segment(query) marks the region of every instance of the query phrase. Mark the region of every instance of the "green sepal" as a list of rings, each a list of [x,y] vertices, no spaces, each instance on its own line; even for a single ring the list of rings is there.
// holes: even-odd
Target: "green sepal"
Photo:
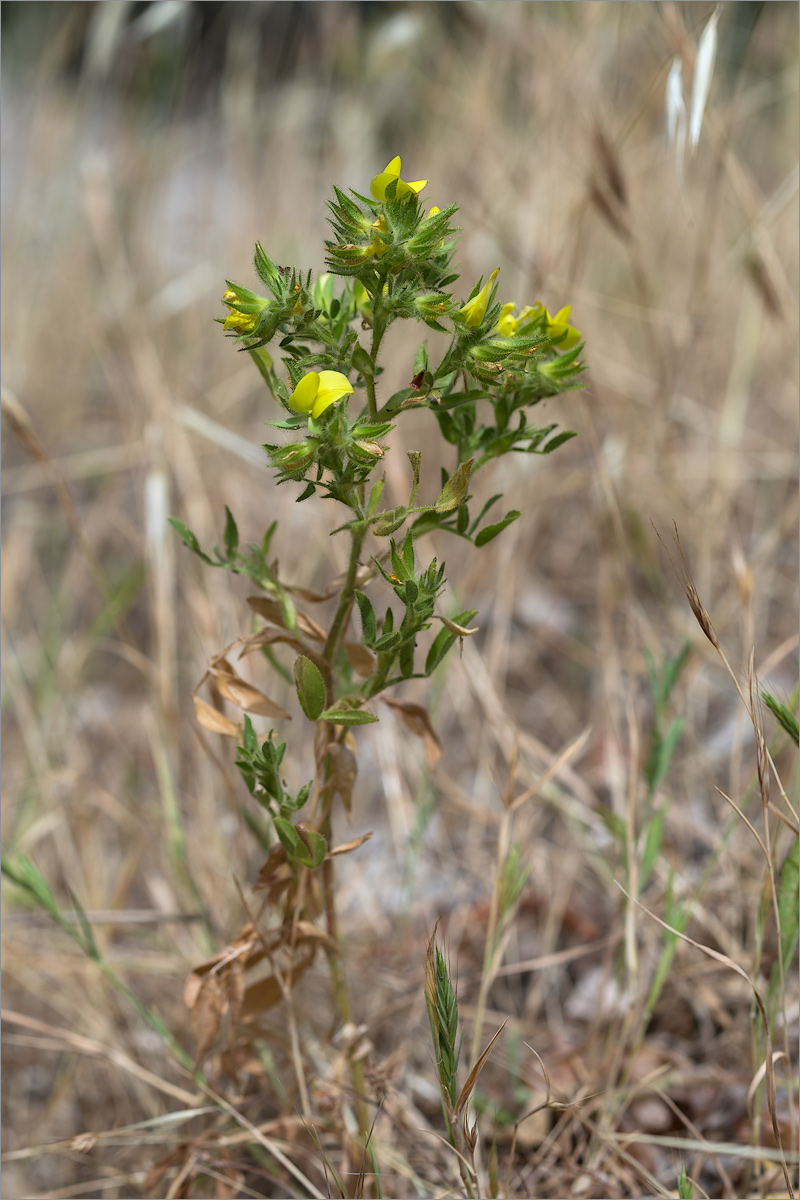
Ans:
[[[409,512],[405,506],[399,506],[381,514],[372,527],[372,532],[378,537],[388,536],[397,530],[403,524]]]
[[[467,498],[469,478],[474,458],[460,464],[444,485],[441,492],[434,505],[435,511],[439,513],[451,511],[460,506]]]

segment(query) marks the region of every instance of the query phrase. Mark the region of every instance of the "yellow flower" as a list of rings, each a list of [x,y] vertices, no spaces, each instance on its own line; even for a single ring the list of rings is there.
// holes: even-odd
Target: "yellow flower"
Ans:
[[[553,318],[545,309],[548,324],[547,328],[548,336],[558,343],[559,349],[568,350],[577,345],[581,339],[581,333],[569,324],[571,305],[564,306]]]
[[[519,319],[515,319],[512,315],[516,307],[515,302],[509,302],[502,305],[501,314],[496,329],[501,336],[509,338],[513,336],[519,323]]]
[[[476,328],[480,326],[484,319],[495,280],[499,272],[499,266],[492,273],[489,279],[480,292],[463,306],[460,310],[460,314],[468,328]]]
[[[578,344],[582,338],[579,331],[569,324],[571,305],[564,306],[552,317],[549,311],[538,301],[529,311],[539,315],[544,312],[547,323],[547,336],[558,344],[559,350],[569,350]]]
[[[306,374],[299,382],[289,398],[290,407],[300,413],[309,413],[315,420],[331,405],[340,400],[354,390],[347,377],[336,371],[324,370],[318,373],[313,371]]]
[[[503,305],[496,329],[501,336],[508,338],[513,337],[529,316],[536,318],[544,315],[546,319],[546,328],[547,336],[558,344],[558,349],[565,350],[573,348],[581,339],[580,332],[569,324],[571,306],[565,306],[553,317],[539,301],[533,306],[526,306],[517,318],[512,315],[517,305],[510,302]]]
[[[436,215],[441,211],[439,206],[433,206],[429,211],[427,215],[426,220]]]
[[[227,330],[234,330],[242,334],[251,332],[257,323],[258,317],[256,314],[244,314],[234,310],[230,312],[229,316],[225,319],[223,328]]]
[[[267,306],[269,302],[248,292],[249,300],[240,295],[229,287],[223,295],[223,302],[231,310],[223,325],[225,330],[233,330],[241,334],[249,333],[254,329],[260,319],[261,313]],[[258,311],[241,312],[236,306],[240,304],[252,310],[256,302],[258,306]]]
[[[391,183],[396,182],[395,200],[420,192],[429,181],[425,180],[407,183],[400,178],[401,162],[400,156],[396,156],[387,166],[384,171],[373,178],[370,187],[371,195],[380,202],[386,199],[386,189]]]

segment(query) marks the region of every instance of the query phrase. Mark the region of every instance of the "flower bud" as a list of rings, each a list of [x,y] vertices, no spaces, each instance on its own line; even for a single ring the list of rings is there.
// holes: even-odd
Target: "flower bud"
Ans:
[[[489,279],[480,291],[459,310],[459,314],[466,326],[473,329],[478,328],[484,320],[495,281],[500,269],[496,268],[492,273]]]

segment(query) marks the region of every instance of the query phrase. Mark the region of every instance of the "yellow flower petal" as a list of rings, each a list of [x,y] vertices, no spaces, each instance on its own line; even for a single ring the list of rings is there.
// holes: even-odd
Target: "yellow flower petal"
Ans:
[[[306,374],[299,382],[289,398],[289,405],[296,411],[302,413],[311,413],[315,403],[320,384],[320,375],[313,371]]]
[[[509,338],[513,336],[519,321],[511,315],[514,311],[516,307],[515,302],[507,302],[502,306],[499,320],[496,329],[501,336]]]
[[[348,379],[339,372],[325,370],[319,373],[312,371],[306,374],[300,381],[289,398],[290,407],[299,413],[309,413],[313,418],[317,418],[332,404],[354,391]]]
[[[370,185],[371,194],[377,200],[382,201],[386,199],[386,189],[392,182],[396,183],[395,200],[411,194],[419,192],[427,183],[427,179],[410,183],[405,182],[400,178],[401,162],[400,156],[396,156],[387,166],[384,171],[373,178]]]
[[[319,386],[314,404],[311,411],[312,417],[316,418],[330,406],[353,392],[353,387],[345,375],[339,372],[327,370],[323,370],[319,375]]]
[[[460,310],[460,314],[468,328],[477,328],[483,322],[489,302],[490,295],[496,278],[499,273],[499,266],[492,273],[489,279],[478,294],[465,304]]]

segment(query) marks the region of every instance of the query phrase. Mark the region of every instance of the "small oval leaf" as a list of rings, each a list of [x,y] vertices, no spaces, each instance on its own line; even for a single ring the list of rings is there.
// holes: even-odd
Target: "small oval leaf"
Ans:
[[[309,658],[301,654],[296,658],[294,666],[294,674],[298,697],[303,711],[310,721],[317,721],[320,717],[325,706],[325,685],[323,677],[319,669]]]
[[[374,714],[362,709],[330,709],[320,714],[320,719],[339,725],[361,725],[378,721],[378,717]]]

